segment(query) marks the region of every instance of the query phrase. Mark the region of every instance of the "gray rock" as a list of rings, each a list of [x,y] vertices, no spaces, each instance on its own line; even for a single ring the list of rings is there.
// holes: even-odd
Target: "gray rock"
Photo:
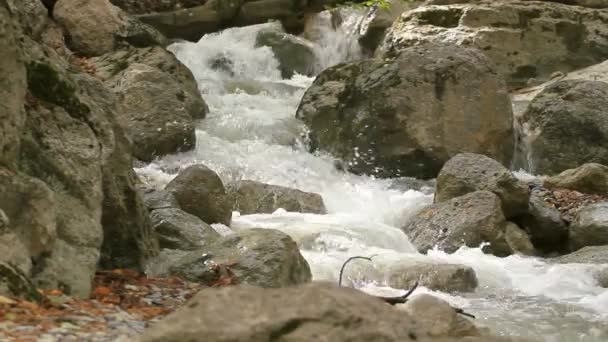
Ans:
[[[216,231],[197,217],[189,214],[177,208],[153,209],[150,215],[153,227],[158,237],[160,248],[164,248],[182,250],[191,250],[203,246],[219,236]]]
[[[26,23],[19,24],[12,19],[24,20],[20,13],[26,13],[28,8],[17,8],[11,17],[4,6],[0,6],[0,28],[4,38],[0,40],[3,76],[0,98],[2,105],[0,125],[0,145],[2,149],[0,175],[1,193],[0,205],[10,223],[0,239],[3,262],[16,266],[40,288],[62,288],[66,293],[80,297],[88,297],[94,273],[98,266],[138,268],[143,260],[158,251],[146,211],[135,189],[135,178],[128,142],[116,119],[117,114],[113,95],[97,79],[73,69],[61,55],[62,45],[52,47],[45,45],[51,37],[42,32],[41,37],[33,37],[35,29],[22,31]],[[14,2],[14,6],[28,6],[27,2],[22,3]],[[37,266],[32,275],[32,260]],[[31,38],[40,38],[41,44]],[[54,32],[53,24],[48,27]]]
[[[114,6],[107,0],[58,0],[54,7],[53,18],[68,31],[70,45],[73,50],[82,54],[96,56],[113,51],[122,44],[131,45],[140,47],[152,45],[161,45],[165,44],[165,38],[154,29],[125,14],[120,8]]]
[[[112,4],[119,7],[130,14],[138,14],[156,12],[163,12],[170,11],[181,8],[189,8],[202,5],[208,1],[206,0],[148,0],[144,1],[138,0],[110,0]]]
[[[382,177],[412,176],[418,178],[435,178],[446,161],[460,152],[473,152],[487,155],[506,165],[511,160],[513,149],[512,109],[503,81],[495,72],[489,60],[478,51],[461,47],[432,45],[427,45],[404,50],[397,59],[381,60],[368,60],[331,67],[320,74],[304,95],[296,114],[310,129],[310,145],[312,150],[321,149],[344,161],[346,168],[355,173],[372,174]]]
[[[411,262],[401,262],[388,270],[387,284],[393,288],[408,289],[412,288],[417,281],[420,285],[436,291],[449,292],[473,292],[479,283],[473,269],[467,266],[455,264],[443,264],[431,262],[413,261]]]
[[[456,310],[443,300],[434,296],[426,294],[414,295],[403,307],[404,311],[414,317],[419,328],[428,331],[428,335],[432,337],[444,337],[448,336],[453,337],[476,336],[481,336],[481,333],[473,322],[457,313]]]
[[[559,257],[548,259],[560,263],[572,263],[595,264],[608,264],[608,244],[603,246],[592,246],[584,247],[574,252]]]
[[[559,174],[544,180],[543,185],[548,188],[561,188],[568,189],[590,194],[608,195],[608,166],[595,163],[586,163],[575,169],[566,170]]]
[[[156,209],[179,208],[179,204],[173,194],[167,191],[143,187],[145,186],[140,186],[139,188],[144,204],[148,210],[148,211],[152,211]]]
[[[95,66],[95,75],[105,82],[112,81],[116,82],[113,78],[134,63],[143,64],[157,69],[164,73],[164,78],[170,78],[178,84],[179,88],[175,95],[182,103],[179,107],[184,106],[187,112],[191,115],[193,119],[204,119],[209,110],[201,95],[198,86],[191,71],[184,65],[170,52],[158,46],[144,48],[135,48],[125,49],[89,59],[90,63]]]
[[[305,192],[295,189],[252,181],[244,180],[235,184],[236,189],[232,194],[234,198],[235,204],[234,210],[239,212],[244,215],[259,213],[272,213],[280,208],[290,212],[295,212],[325,214],[326,210],[322,197],[318,194]]]
[[[567,72],[601,62],[608,58],[608,16],[603,12],[583,7],[536,1],[532,2],[518,1],[478,1],[473,3],[439,6],[424,6],[404,13],[394,22],[377,54],[380,58],[394,56],[407,47],[430,42],[454,44],[478,48],[496,64],[498,72],[506,79],[508,84],[515,87],[525,86],[533,78],[535,83],[548,80],[554,72]]]
[[[545,253],[556,252],[561,252],[567,249],[568,231],[568,227],[562,218],[560,212],[555,208],[546,203],[538,194],[532,193],[530,197],[529,205],[527,213],[517,218],[518,224],[529,233],[531,240],[534,246]]]
[[[296,73],[308,76],[312,76],[314,71],[315,57],[312,44],[302,38],[285,33],[279,23],[274,24],[267,24],[268,28],[261,29],[257,35],[255,45],[257,47],[266,46],[270,48],[278,61],[280,66],[280,70],[283,78],[290,79]]]
[[[39,37],[42,32],[49,21],[49,15],[48,11],[40,0],[7,0],[8,9],[16,16],[18,17],[18,20],[21,25],[23,32],[35,39]]]
[[[280,340],[285,341],[349,341],[353,342],[372,341],[413,341],[422,334],[416,329],[412,317],[360,291],[349,288],[339,288],[334,285],[323,283],[313,283],[302,286],[279,289],[264,289],[248,287],[229,287],[218,289],[208,289],[201,291],[185,306],[146,331],[142,337],[143,342],[205,341],[209,342],[230,341],[239,341],[246,342]],[[234,306],[235,300],[240,304]]]
[[[179,9],[173,11],[149,13],[138,15],[137,18],[143,22],[152,26],[157,29],[169,38],[175,38],[184,39],[192,41],[198,41],[204,34],[216,31],[221,27],[222,23],[219,13],[210,6],[199,6],[191,8]]]
[[[219,223],[229,226],[231,221],[233,204],[233,199],[227,193],[221,180],[217,174],[203,165],[194,165],[188,167],[182,171],[167,185],[165,189],[173,194],[177,200],[181,209],[189,213],[198,217],[208,224]]]
[[[183,252],[164,250],[158,258],[150,262],[148,270],[149,274],[159,276],[170,274],[179,276],[190,281],[207,283],[214,280],[217,275],[211,267],[215,264],[234,264],[229,268],[234,272],[236,280],[240,283],[264,287],[281,287],[295,285],[311,281],[309,265],[300,253],[296,244],[289,236],[279,231],[267,229],[250,229],[211,242],[204,247],[193,251]]]
[[[603,202],[599,203],[591,204],[579,211],[575,219],[570,226],[570,245],[572,250],[575,251],[581,248],[588,246],[608,245],[608,202]]]
[[[482,155],[467,153],[461,153],[450,159],[443,167],[438,176],[434,201],[438,203],[479,190],[491,191],[500,197],[504,213],[507,218],[511,218],[526,212],[528,205],[529,192],[527,185],[515,178],[509,170],[495,160]]]
[[[608,105],[608,83],[596,81],[574,80],[563,80],[555,83],[547,87],[534,98],[523,115],[517,118],[518,134],[521,145],[520,149],[524,152],[525,158],[523,167],[535,174],[546,174],[551,175],[570,169],[576,168],[586,163],[608,164],[608,114],[602,108]]]
[[[133,154],[136,158],[148,162],[159,156],[186,151],[193,149],[196,141],[194,123],[192,116],[185,105],[183,91],[179,84],[159,69],[143,64],[135,64],[130,65],[123,71],[111,80],[106,82],[117,95],[119,109],[121,114],[119,118],[121,123],[133,144]]]
[[[448,253],[454,252],[462,246],[478,247],[486,241],[491,244],[483,248],[484,252],[500,256],[510,255],[512,251],[505,238],[506,221],[501,209],[501,203],[499,197],[489,191],[478,191],[463,196],[454,198],[448,201],[427,206],[416,214],[403,229],[410,239],[420,252],[425,252],[437,246]]]
[[[527,255],[533,256],[537,254],[534,246],[530,239],[530,236],[523,230],[515,224],[511,222],[507,222],[505,230],[505,238],[507,243],[514,253],[518,254]]]
[[[417,7],[421,5],[424,1],[401,1],[389,0],[388,2],[389,6],[386,8],[374,6],[367,10],[366,16],[360,25],[359,30],[359,37],[358,41],[362,48],[366,50],[368,54],[372,54],[380,44],[384,38],[386,31],[401,14],[406,11]]]

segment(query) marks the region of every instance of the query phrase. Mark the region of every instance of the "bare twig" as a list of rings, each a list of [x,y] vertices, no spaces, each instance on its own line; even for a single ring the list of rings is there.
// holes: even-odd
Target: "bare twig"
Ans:
[[[339,276],[339,280],[338,285],[341,286],[342,286],[342,279],[344,270],[347,264],[351,261],[357,259],[362,259],[367,260],[371,262],[373,257],[376,255],[373,255],[369,257],[359,256],[357,256],[351,257],[344,262],[340,270]]]

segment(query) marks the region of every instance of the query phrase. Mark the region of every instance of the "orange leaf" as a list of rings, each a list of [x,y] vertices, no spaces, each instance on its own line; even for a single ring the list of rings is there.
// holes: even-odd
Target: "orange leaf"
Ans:
[[[112,289],[106,287],[101,286],[96,288],[95,289],[94,293],[99,296],[106,296],[112,293]]]

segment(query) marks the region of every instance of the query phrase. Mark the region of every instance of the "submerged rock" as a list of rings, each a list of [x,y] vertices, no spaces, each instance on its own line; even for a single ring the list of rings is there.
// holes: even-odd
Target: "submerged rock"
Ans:
[[[445,162],[458,153],[469,152],[484,154],[504,164],[510,163],[513,149],[512,109],[503,80],[496,74],[490,61],[478,51],[462,47],[430,44],[406,49],[395,59],[381,60],[366,60],[334,66],[321,73],[303,96],[296,115],[310,128],[310,147],[327,151],[343,161],[350,172],[387,177],[409,176],[420,178],[435,178]]]
[[[399,264],[394,266],[389,269],[387,278],[387,284],[393,288],[406,289],[412,288],[417,281],[419,285],[433,290],[445,292],[473,292],[479,283],[473,269],[467,266],[456,264],[442,264],[438,263],[417,261],[407,262],[400,261]]]
[[[149,274],[159,276],[171,274],[179,276],[190,281],[207,283],[213,281],[217,275],[212,265],[227,265],[234,274],[235,279],[238,283],[266,287],[281,287],[295,285],[311,281],[311,272],[308,264],[300,253],[296,244],[289,236],[279,231],[268,229],[250,229],[212,241],[208,241],[204,247],[186,252],[163,250],[160,256],[149,263]]]
[[[502,212],[500,198],[496,195],[487,191],[477,191],[463,196],[454,198],[448,201],[428,206],[418,212],[403,229],[412,242],[420,252],[425,252],[435,247],[448,253],[453,253],[462,246],[478,247],[486,241],[491,244],[483,248],[484,252],[490,253],[499,256],[511,255],[512,251],[506,240],[505,234],[506,222]]]
[[[546,188],[561,188],[579,191],[583,193],[603,195],[608,195],[608,166],[595,163],[586,163],[575,169],[566,170],[559,174],[545,179],[543,183]]]
[[[326,210],[322,197],[318,194],[305,192],[295,189],[252,181],[245,180],[234,184],[236,188],[233,193],[235,205],[234,210],[239,212],[243,215],[259,213],[272,213],[280,208],[290,212],[325,214]]]
[[[208,224],[220,223],[229,226],[231,222],[233,204],[233,200],[226,190],[221,180],[217,174],[205,166],[200,164],[187,167],[182,171],[167,185],[165,189],[173,194],[177,200],[181,209],[189,213],[198,217]]]
[[[506,168],[495,160],[482,155],[467,153],[462,153],[451,158],[442,168],[438,176],[434,201],[438,203],[479,190],[491,191],[500,197],[504,213],[507,218],[511,218],[526,212],[528,205],[529,192],[526,184],[520,181]]]
[[[570,227],[570,248],[574,251],[587,246],[608,245],[608,202],[603,202],[586,206],[579,212]]]
[[[270,48],[279,63],[282,77],[289,80],[295,73],[308,76],[312,76],[314,71],[315,57],[312,44],[304,39],[293,35],[288,34],[282,31],[282,28],[279,23],[267,25],[268,27],[263,29],[258,32],[255,43],[256,47],[266,46]]]
[[[525,113],[517,119],[519,129],[517,133],[522,145],[521,150],[525,152],[525,168],[532,173],[550,175],[578,167],[586,163],[608,164],[608,113],[602,109],[608,107],[608,83],[596,81],[574,80],[564,80],[552,84],[539,93],[529,105]]]
[[[503,76],[512,87],[520,87],[530,83],[547,81],[555,71],[564,73],[604,61],[608,58],[608,16],[605,12],[581,7],[538,1],[476,1],[466,4],[456,4],[448,6],[424,6],[404,13],[393,23],[377,53],[379,57],[392,57],[410,46],[431,42],[453,44],[478,48],[495,63],[499,74]]]

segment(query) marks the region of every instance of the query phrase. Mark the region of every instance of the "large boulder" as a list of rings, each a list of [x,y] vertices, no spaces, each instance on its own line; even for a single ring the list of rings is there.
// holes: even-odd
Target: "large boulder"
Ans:
[[[583,193],[603,195],[608,195],[608,166],[595,163],[586,163],[575,169],[566,170],[559,174],[545,179],[542,184],[548,188],[560,188],[579,191]]]
[[[95,56],[110,52],[122,45],[140,47],[165,44],[165,37],[154,29],[125,14],[121,9],[111,4],[109,0],[60,0],[54,5],[53,18],[64,27],[68,34],[70,47],[77,53]]]
[[[458,153],[469,152],[484,154],[506,165],[510,162],[513,150],[512,108],[503,81],[495,72],[489,60],[478,51],[461,47],[430,44],[406,49],[396,59],[380,60],[368,60],[331,67],[320,74],[305,94],[295,115],[310,128],[310,149],[322,149],[343,160],[351,172],[377,175],[383,177],[408,176],[420,178],[434,178],[447,160]]]
[[[196,140],[194,122],[184,103],[185,96],[179,84],[170,78],[159,69],[143,64],[132,64],[110,81],[112,90],[117,94],[118,103],[121,114],[119,119],[133,144],[133,155],[140,160],[149,162],[160,156],[194,149]]]
[[[212,283],[217,277],[215,265],[227,266],[233,273],[237,283],[266,287],[281,287],[295,285],[311,281],[311,272],[308,264],[300,253],[296,244],[289,236],[279,231],[267,229],[250,229],[219,239],[208,241],[204,247],[187,252],[179,251],[163,250],[158,258],[150,261],[148,272],[152,275],[175,275],[194,282]]]
[[[291,342],[312,341],[353,342],[379,341],[392,342],[418,341],[423,342],[505,342],[522,340],[484,334],[469,321],[459,315],[444,301],[414,297],[411,304],[400,310],[356,289],[339,287],[326,283],[317,282],[300,286],[278,289],[266,289],[244,286],[228,287],[202,290],[184,306],[144,332],[141,342],[176,342],[180,341],[207,342],[233,341],[244,342],[273,341]]]
[[[482,1],[471,4],[463,4],[440,6],[425,6],[402,14],[389,30],[383,43],[377,52],[380,57],[396,56],[401,50],[417,44],[432,42],[454,44],[478,48],[496,64],[498,72],[506,78],[508,84],[514,87],[526,85],[529,81],[538,82],[548,80],[555,71],[567,72],[601,62],[608,58],[608,13],[586,8],[545,2],[503,1]]]
[[[576,168],[586,163],[608,164],[608,113],[602,109],[608,107],[608,83],[597,81],[573,80],[563,80],[550,85],[535,97],[521,117],[517,117],[518,135],[518,140],[525,157],[522,166],[529,171],[535,174],[556,174],[566,170]]]
[[[132,159],[128,142],[118,123],[114,97],[99,81],[86,74],[77,72],[54,48],[36,42],[27,34],[33,34],[33,30],[25,30],[25,36],[2,5],[0,9],[0,30],[4,38],[0,40],[2,59],[0,66],[3,75],[1,96],[2,110],[0,169],[0,205],[7,222],[0,237],[0,247],[3,251],[2,262],[18,267],[21,274],[32,279],[38,288],[60,288],[66,293],[81,297],[89,296],[92,278],[97,267],[140,267],[145,259],[155,254],[158,248],[145,208],[135,189],[136,176],[132,168]]]
[[[402,229],[421,253],[436,247],[448,253],[454,252],[463,246],[472,247],[478,247],[485,242],[491,243],[483,247],[484,252],[490,253],[499,256],[506,256],[513,253],[505,238],[506,221],[502,211],[500,197],[488,191],[477,191],[463,196],[454,198],[448,201],[431,205],[421,210]]]
[[[445,292],[473,292],[478,285],[478,281],[474,270],[470,267],[458,264],[446,264],[431,262],[426,262],[415,260],[410,261],[400,261],[398,265],[391,266],[387,273],[387,284],[394,288],[408,289],[413,287],[417,281],[420,285],[433,290]]]
[[[235,184],[235,190],[233,193],[235,204],[234,210],[239,212],[243,215],[259,213],[271,213],[281,208],[290,212],[295,212],[325,214],[326,210],[322,197],[318,194],[305,192],[295,189],[252,181],[244,180]]]
[[[562,217],[561,213],[554,207],[548,203],[538,194],[533,192],[530,197],[527,212],[519,217],[516,220],[528,233],[534,246],[541,251],[546,253],[557,252],[563,252],[567,250],[568,232],[568,227]]]
[[[229,226],[231,222],[233,203],[231,196],[227,193],[222,181],[218,175],[204,165],[195,165],[187,167],[183,170],[167,185],[165,189],[173,194],[178,202],[181,209],[199,218],[208,224],[220,223]]]
[[[208,112],[208,108],[201,96],[200,92],[192,74],[173,54],[159,47],[131,48],[111,53],[90,59],[95,75],[102,80],[107,87],[114,91],[118,99],[118,105],[120,113],[119,120],[133,144],[133,153],[136,158],[145,161],[150,161],[159,156],[194,149],[195,139],[194,120],[204,118]]]
[[[292,77],[295,73],[308,76],[312,76],[314,71],[315,61],[315,56],[312,44],[304,39],[293,35],[288,34],[282,31],[282,27],[279,23],[275,23],[259,31],[256,38],[255,45],[257,47],[266,46],[270,48],[278,61],[282,77],[288,79]]]
[[[506,168],[498,162],[485,156],[471,153],[462,153],[451,158],[442,168],[438,176],[434,201],[438,203],[472,192],[482,190],[491,191],[500,197],[504,213],[507,218],[511,218],[521,214],[527,210],[529,194],[527,185],[519,180]]]
[[[591,204],[579,211],[575,219],[570,226],[570,245],[572,250],[575,251],[581,248],[588,246],[608,245],[608,202],[600,202],[602,203]]]

